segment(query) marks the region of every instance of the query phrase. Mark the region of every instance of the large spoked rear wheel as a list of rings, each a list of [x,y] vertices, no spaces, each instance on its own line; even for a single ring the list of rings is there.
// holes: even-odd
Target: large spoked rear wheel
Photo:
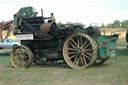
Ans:
[[[69,37],[65,42],[63,48],[63,53],[64,59],[69,66],[75,69],[80,69],[85,68],[93,64],[93,62],[94,64],[97,58],[98,50],[97,44],[89,35],[83,34],[76,34],[69,36]]]
[[[27,46],[21,45],[22,46],[18,46],[13,49],[11,53],[11,61],[12,65],[16,68],[26,68],[30,67],[31,64],[33,59],[33,55],[31,51]]]

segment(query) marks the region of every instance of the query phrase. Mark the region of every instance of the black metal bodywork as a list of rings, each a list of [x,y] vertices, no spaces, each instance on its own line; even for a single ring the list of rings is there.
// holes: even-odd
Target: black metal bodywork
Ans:
[[[48,59],[54,60],[63,59],[62,55],[62,51],[63,45],[66,39],[71,35],[76,33],[80,33],[87,34],[93,37],[94,34],[95,36],[95,37],[100,35],[100,32],[94,29],[96,28],[92,27],[91,26],[85,29],[79,26],[69,25],[70,26],[65,26],[64,28],[57,25],[55,24],[57,23],[49,23],[49,22],[48,18],[37,17],[29,18],[23,18],[23,17],[19,15],[15,15],[14,18],[14,22],[15,26],[14,33],[15,35],[26,34],[33,34],[34,38],[33,40],[21,40],[21,44],[29,47],[34,55],[38,55],[41,57],[44,57]],[[41,25],[44,25],[46,26],[43,26],[41,29]],[[35,57],[37,56],[33,56]]]

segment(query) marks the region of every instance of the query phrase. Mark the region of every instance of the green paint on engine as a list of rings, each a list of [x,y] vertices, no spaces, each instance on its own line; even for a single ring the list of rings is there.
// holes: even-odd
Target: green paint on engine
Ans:
[[[106,56],[115,57],[116,55],[116,42],[118,38],[118,35],[114,34],[116,35],[102,35],[97,38],[98,46],[99,44],[99,57],[104,58],[108,57]]]

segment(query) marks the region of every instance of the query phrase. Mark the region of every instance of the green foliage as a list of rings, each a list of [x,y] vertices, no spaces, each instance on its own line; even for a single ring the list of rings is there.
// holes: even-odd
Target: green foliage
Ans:
[[[1,21],[0,24],[2,24],[2,25],[6,23],[3,21]]]
[[[108,25],[107,23],[107,28],[112,28],[112,24],[110,22]]]
[[[105,28],[106,26],[104,24],[103,22],[101,28]]]
[[[115,20],[112,25],[112,28],[120,28],[120,26],[121,22],[119,20]]]
[[[61,22],[56,23],[59,25],[65,25]]]
[[[77,25],[78,25],[84,28],[86,26],[84,24],[79,22],[76,22],[72,24]]]
[[[22,16],[26,18],[35,17],[37,16],[38,12],[36,11],[35,10],[33,7],[29,6],[28,7],[24,7],[20,8],[19,12],[20,12]]]
[[[78,25],[84,28],[86,25],[82,24],[84,23],[76,22],[74,23],[70,22],[66,22],[66,25]]]
[[[124,20],[121,22],[118,20],[116,20],[112,23],[110,23],[105,26],[102,22],[102,24],[101,28],[106,28],[104,27],[111,28],[124,28],[128,29],[128,20]]]
[[[123,28],[127,28],[128,30],[128,20],[123,20],[122,23],[121,27]]]
[[[71,22],[66,22],[67,25],[74,24]]]

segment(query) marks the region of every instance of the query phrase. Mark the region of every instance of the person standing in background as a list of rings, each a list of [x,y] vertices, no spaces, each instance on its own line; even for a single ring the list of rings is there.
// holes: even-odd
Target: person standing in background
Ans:
[[[126,37],[127,47],[128,49],[128,29],[126,35]]]

